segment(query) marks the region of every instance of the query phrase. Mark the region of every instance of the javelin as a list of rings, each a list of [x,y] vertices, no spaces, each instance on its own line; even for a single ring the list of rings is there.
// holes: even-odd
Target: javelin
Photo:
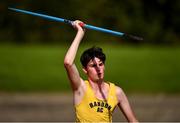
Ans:
[[[143,38],[131,35],[121,32],[115,31],[108,29],[103,28],[90,25],[82,23],[81,22],[81,26],[87,29],[94,30],[107,33],[118,36],[122,37],[126,37],[132,39],[141,41],[142,39],[143,41]],[[8,8],[8,9],[18,12],[27,14],[40,17],[50,20],[54,21],[61,22],[71,25],[72,25],[73,21],[61,18],[48,15],[37,13],[25,10],[14,8]]]

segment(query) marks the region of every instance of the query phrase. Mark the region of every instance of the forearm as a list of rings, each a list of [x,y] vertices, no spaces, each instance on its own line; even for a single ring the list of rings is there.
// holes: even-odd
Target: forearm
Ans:
[[[72,43],[67,52],[65,56],[64,63],[70,65],[72,65],[74,62],[75,57],[80,43],[84,35],[84,33],[80,31],[78,31]]]

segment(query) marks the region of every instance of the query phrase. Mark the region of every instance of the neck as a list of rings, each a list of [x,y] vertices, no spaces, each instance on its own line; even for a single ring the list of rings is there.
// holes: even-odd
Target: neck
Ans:
[[[89,79],[89,83],[96,97],[100,99],[107,100],[108,92],[108,87],[107,87],[105,82],[103,81],[98,82],[94,82],[90,80]]]
[[[92,87],[92,88],[97,89],[98,89],[104,86],[104,81],[102,80],[97,81],[93,81],[90,79],[88,79]]]

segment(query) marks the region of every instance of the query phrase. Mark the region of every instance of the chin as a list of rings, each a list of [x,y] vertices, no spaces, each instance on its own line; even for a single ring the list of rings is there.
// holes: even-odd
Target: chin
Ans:
[[[90,80],[93,80],[95,82],[102,82],[104,78],[102,77],[96,77]]]
[[[103,78],[98,78],[97,82],[102,82],[103,80]]]

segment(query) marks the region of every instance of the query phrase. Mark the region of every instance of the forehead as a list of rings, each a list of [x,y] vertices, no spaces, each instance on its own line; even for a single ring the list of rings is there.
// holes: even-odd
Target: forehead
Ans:
[[[96,56],[95,58],[90,60],[88,63],[88,65],[91,64],[103,62],[98,58]]]

